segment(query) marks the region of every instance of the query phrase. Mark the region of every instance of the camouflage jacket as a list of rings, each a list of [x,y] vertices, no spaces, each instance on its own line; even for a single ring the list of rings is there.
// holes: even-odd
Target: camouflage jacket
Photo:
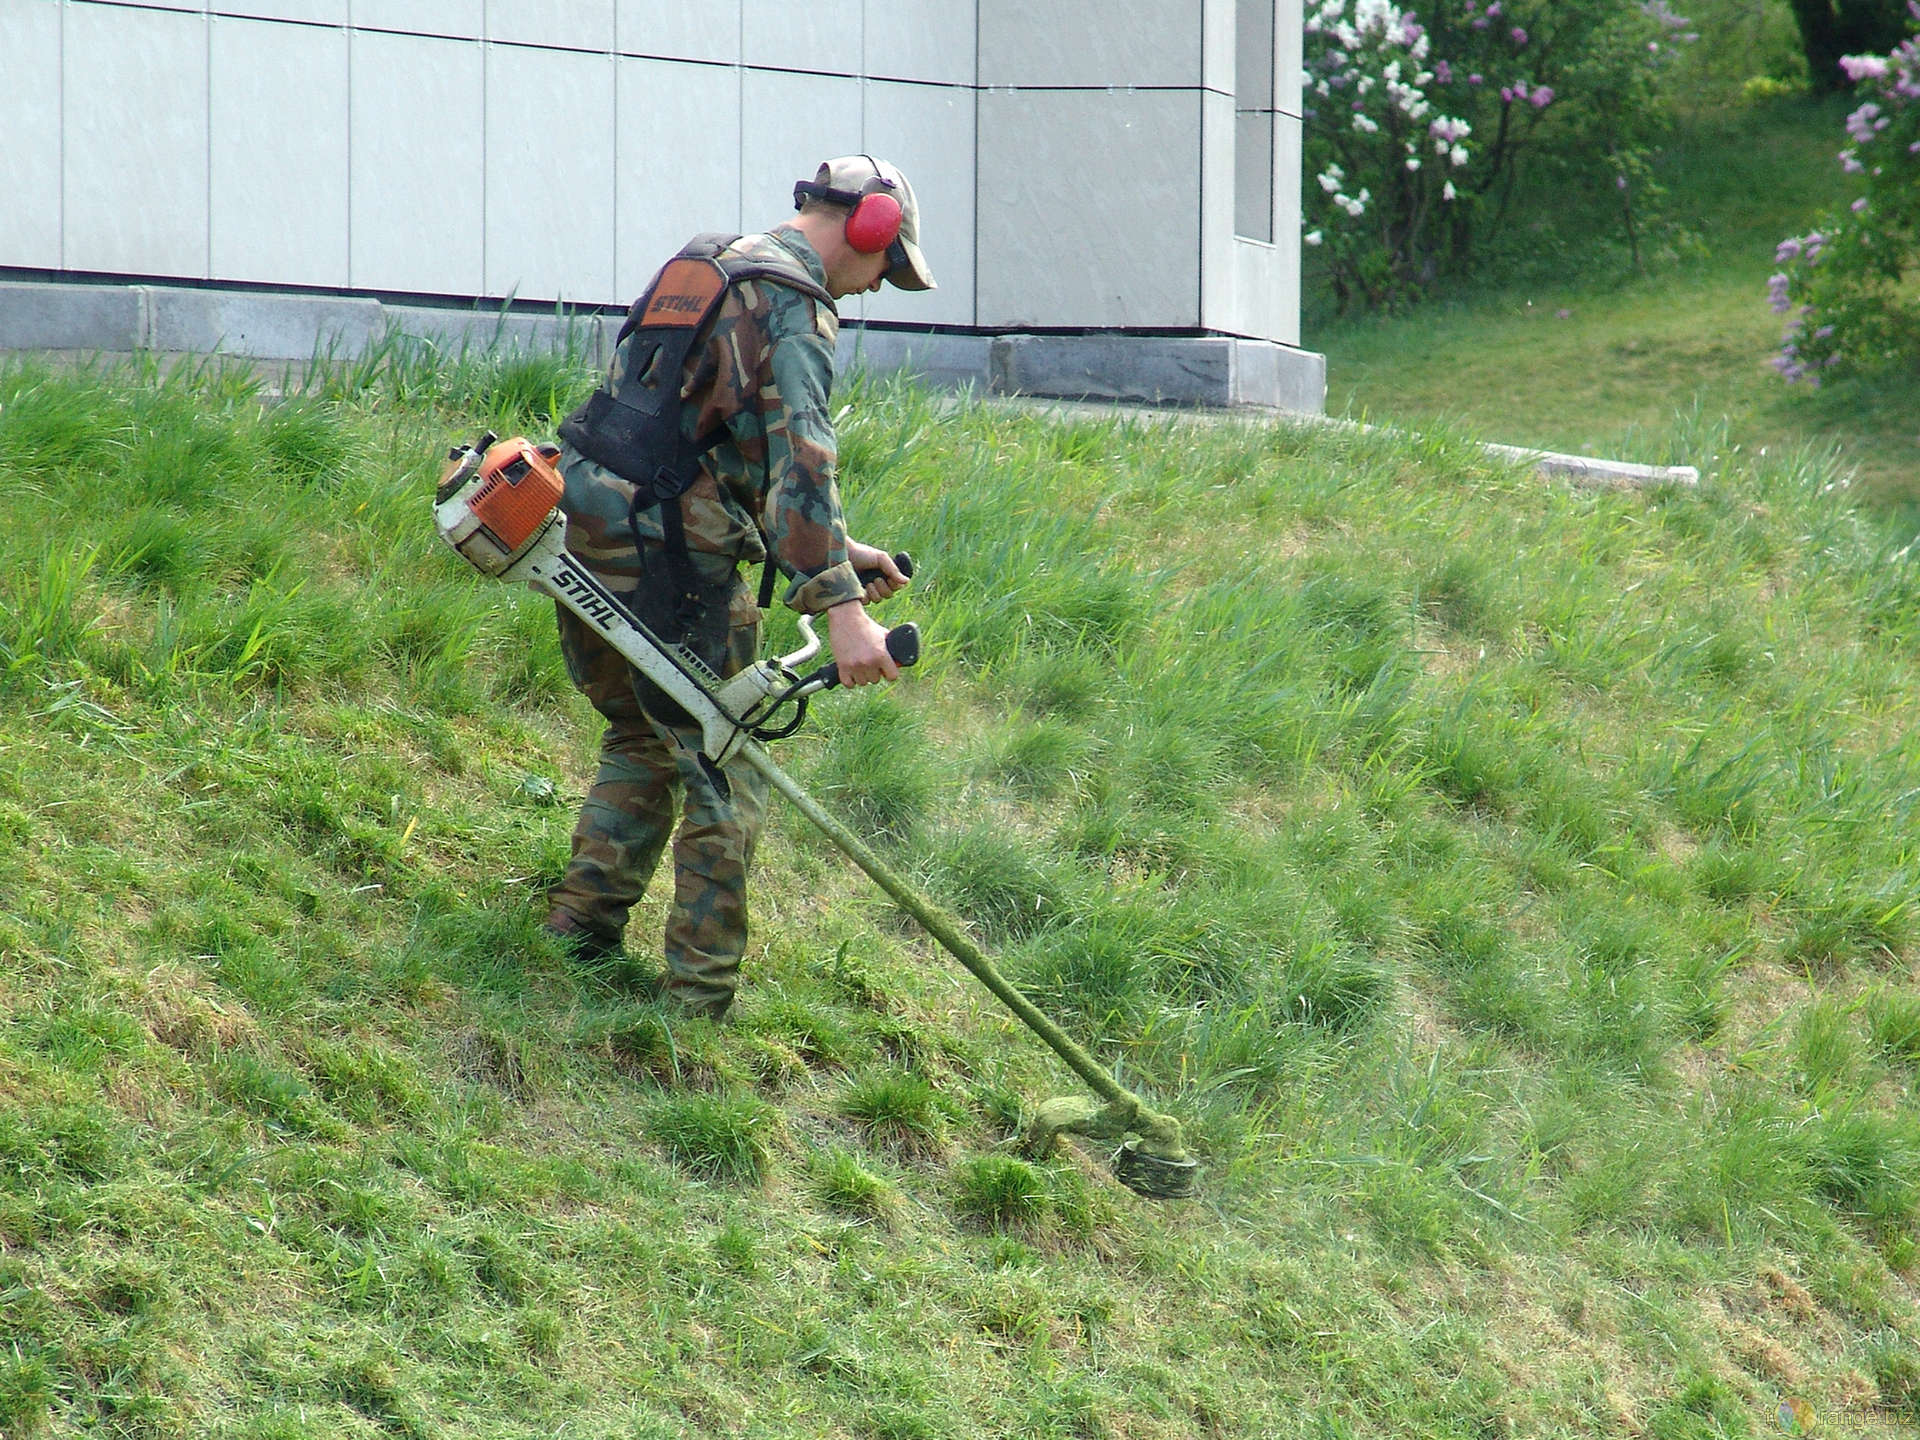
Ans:
[[[789,286],[756,278],[731,285],[707,333],[689,353],[683,372],[682,433],[690,442],[724,425],[726,438],[702,458],[700,477],[679,501],[689,550],[751,565],[765,558],[764,532],[778,566],[792,580],[783,597],[788,606],[810,615],[860,596],[862,589],[846,553],[847,535],[835,477],[836,447],[829,406],[839,321],[835,309]],[[629,526],[630,483],[564,445],[562,459],[569,548],[593,568],[612,577],[637,577],[641,571],[634,533],[651,545],[663,541],[659,506],[641,507]],[[741,237],[728,250],[802,271],[823,286],[826,274],[819,256],[796,230]],[[611,362],[607,385],[616,389],[626,371],[628,341],[621,344]]]

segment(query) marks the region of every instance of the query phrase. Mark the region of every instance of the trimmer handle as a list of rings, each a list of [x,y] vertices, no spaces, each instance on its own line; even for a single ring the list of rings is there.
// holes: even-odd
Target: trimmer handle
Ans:
[[[920,656],[920,634],[916,623],[908,622],[888,630],[885,645],[888,653],[898,666],[904,669],[916,664]],[[802,679],[792,694],[805,695],[834,688],[840,685],[837,661],[829,661]]]
[[[896,566],[905,577],[911,580],[914,570],[912,558],[907,552],[894,552],[892,558]],[[884,578],[883,573],[877,569],[856,570],[857,578],[863,587]]]

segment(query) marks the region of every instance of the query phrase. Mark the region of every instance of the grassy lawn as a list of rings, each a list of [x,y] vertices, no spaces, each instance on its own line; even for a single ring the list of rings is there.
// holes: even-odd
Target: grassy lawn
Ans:
[[[826,697],[782,763],[954,910],[1045,1007],[1184,1125],[1206,1166],[1199,1201],[1159,1207],[1116,1186],[1096,1148],[1019,1154],[1020,1118],[1070,1077],[795,816],[778,812],[762,855],[743,1003],[725,1028],[676,1020],[634,993],[662,913],[651,897],[633,926],[638,967],[573,968],[538,932],[598,735],[562,670],[547,602],[479,579],[433,537],[426,503],[449,436],[543,430],[584,378],[550,362],[437,368],[390,352],[380,365],[270,406],[244,372],[0,373],[0,1429],[10,1436],[877,1437],[1737,1437],[1801,1416],[1815,1433],[1892,1440],[1920,1420],[1920,980],[1915,979],[1920,561],[1805,455],[1733,451],[1700,489],[1597,495],[1544,484],[1449,438],[1044,416],[856,385],[842,459],[858,530],[914,552],[920,576],[887,613],[924,626],[927,658],[898,688]]]
[[[1782,322],[1765,305],[1765,281],[1778,239],[1810,229],[1819,210],[1845,195],[1835,158],[1838,111],[1785,101],[1772,107],[1701,117],[1685,133],[1664,171],[1673,216],[1694,231],[1706,253],[1633,280],[1542,282],[1424,308],[1413,315],[1318,326],[1305,340],[1329,356],[1329,410],[1400,424],[1460,423],[1487,439],[1626,459],[1659,460],[1704,431],[1724,426],[1725,444],[1748,451],[1812,448],[1836,453],[1866,495],[1893,505],[1920,505],[1920,376],[1888,376],[1812,389],[1783,385],[1767,363],[1777,348]]]

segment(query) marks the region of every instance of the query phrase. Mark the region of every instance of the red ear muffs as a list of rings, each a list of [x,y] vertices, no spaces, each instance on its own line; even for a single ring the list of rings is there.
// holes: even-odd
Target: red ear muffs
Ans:
[[[854,250],[863,254],[875,254],[886,250],[898,236],[902,220],[902,208],[898,200],[890,194],[876,192],[862,196],[845,223],[845,239]]]

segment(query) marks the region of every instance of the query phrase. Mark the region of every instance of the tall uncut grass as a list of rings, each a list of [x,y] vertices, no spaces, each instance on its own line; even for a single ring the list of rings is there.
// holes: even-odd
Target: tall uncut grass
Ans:
[[[1462,433],[1356,435],[1272,422],[1155,419],[991,405],[856,379],[839,418],[844,488],[860,535],[915,555],[917,582],[881,614],[922,625],[926,659],[898,688],[824,699],[782,761],[958,913],[1046,1008],[1187,1126],[1206,1165],[1201,1202],[1156,1208],[1113,1184],[1097,1151],[1016,1155],[1023,1112],[1071,1079],[792,815],[763,844],[744,997],[733,1024],[682,1023],[641,1000],[662,899],[636,913],[630,964],[574,969],[538,932],[598,736],[564,674],[547,601],[482,581],[433,538],[427,504],[446,443],[486,427],[542,433],[589,379],[577,358],[439,356],[393,341],[365,361],[276,381],[229,367],[0,368],[0,1432],[11,1434],[1127,1436],[1738,1436],[1805,1422],[1828,1434],[1903,1435],[1919,1413],[1920,1027],[1916,698],[1920,566],[1908,536],[1856,509],[1819,452],[1749,455],[1682,421],[1666,448],[1707,470],[1699,489],[1581,493],[1491,461]]]

